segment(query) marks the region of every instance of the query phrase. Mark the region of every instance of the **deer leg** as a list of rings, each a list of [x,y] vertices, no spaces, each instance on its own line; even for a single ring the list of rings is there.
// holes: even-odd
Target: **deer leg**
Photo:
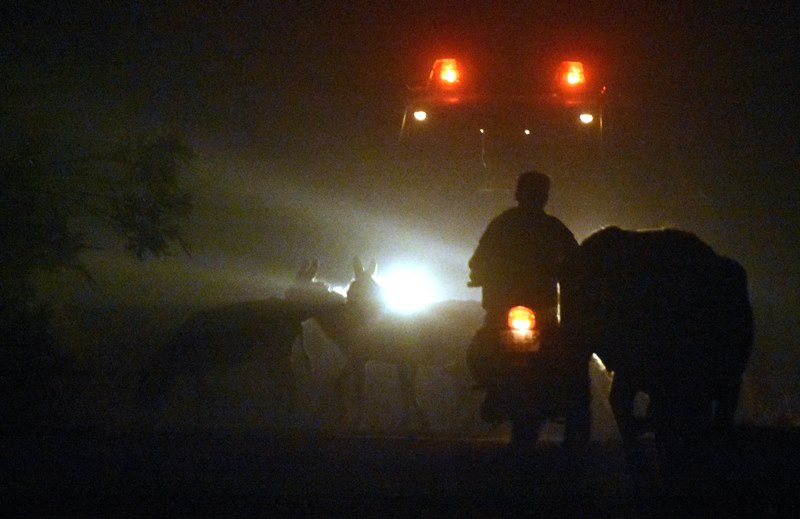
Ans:
[[[410,364],[398,364],[399,379],[403,411],[403,418],[397,428],[404,428],[416,420],[423,429],[427,429],[429,424],[427,417],[418,400],[416,393],[416,387],[415,383],[417,371],[417,366]]]
[[[335,386],[340,399],[344,403],[343,414],[343,418],[348,425],[353,425],[357,426],[361,424],[364,413],[364,409],[365,363],[357,361],[350,361],[337,379]]]
[[[190,378],[190,385],[193,395],[195,409],[194,414],[193,426],[198,427],[210,427],[218,426],[220,405],[220,400],[215,387],[212,387],[212,382],[208,377],[201,374],[193,374]]]
[[[366,367],[366,362],[359,362],[354,365],[353,370],[355,398],[355,423],[356,427],[360,427],[364,425],[365,411],[365,389]]]

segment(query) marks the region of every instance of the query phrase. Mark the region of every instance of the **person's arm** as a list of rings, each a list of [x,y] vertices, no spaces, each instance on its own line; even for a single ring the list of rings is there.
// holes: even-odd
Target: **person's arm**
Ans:
[[[474,252],[468,263],[470,270],[469,280],[466,286],[473,287],[479,287],[484,285],[487,277],[487,273],[490,269],[491,258],[495,240],[495,232],[496,224],[492,221],[482,235]]]

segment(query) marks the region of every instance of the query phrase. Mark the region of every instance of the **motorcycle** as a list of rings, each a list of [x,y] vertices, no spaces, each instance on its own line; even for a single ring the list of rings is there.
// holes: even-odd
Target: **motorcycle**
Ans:
[[[540,308],[524,305],[509,305],[506,310],[488,311],[483,326],[477,331],[467,352],[467,363],[478,387],[487,390],[481,411],[483,421],[496,424],[511,421],[512,446],[529,447],[536,442],[542,425],[547,420],[564,421],[564,447],[578,447],[588,442],[591,424],[588,367],[588,355],[571,344],[561,326],[558,306]]]

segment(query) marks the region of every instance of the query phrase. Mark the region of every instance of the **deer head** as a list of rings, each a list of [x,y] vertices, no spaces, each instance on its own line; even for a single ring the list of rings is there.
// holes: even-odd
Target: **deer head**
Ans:
[[[319,266],[318,260],[314,259],[305,263],[295,275],[293,286],[286,290],[285,296],[287,300],[300,305],[302,319],[305,320],[334,305],[341,304],[345,301],[340,295],[330,289],[328,285],[315,279]]]
[[[354,268],[354,279],[349,286],[347,294],[347,304],[358,316],[368,316],[380,311],[382,308],[382,300],[380,287],[373,277],[377,269],[376,261],[373,259],[367,268],[364,268],[359,258],[354,258],[353,264]]]

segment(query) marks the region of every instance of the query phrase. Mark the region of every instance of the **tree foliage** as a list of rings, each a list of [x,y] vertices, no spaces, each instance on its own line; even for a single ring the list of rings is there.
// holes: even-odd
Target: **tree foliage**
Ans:
[[[157,256],[168,253],[171,241],[178,242],[184,251],[189,253],[181,234],[181,225],[191,210],[191,195],[180,187],[178,174],[193,157],[191,150],[180,142],[173,140],[140,141],[132,145],[122,145],[115,156],[115,162],[122,170],[121,182],[111,186],[110,206],[107,214],[118,232],[126,241],[126,248],[142,260],[150,255]]]
[[[133,141],[102,145],[96,149],[87,146],[76,152],[53,149],[52,143],[17,135],[0,143],[0,295],[0,317],[6,326],[35,303],[33,279],[37,271],[76,270],[91,278],[81,262],[80,253],[99,248],[89,237],[109,230],[121,238],[124,249],[141,259],[169,254],[175,244],[188,251],[181,233],[192,208],[191,194],[181,185],[181,173],[189,167],[193,158],[192,150],[177,139],[160,137],[141,137]]]

